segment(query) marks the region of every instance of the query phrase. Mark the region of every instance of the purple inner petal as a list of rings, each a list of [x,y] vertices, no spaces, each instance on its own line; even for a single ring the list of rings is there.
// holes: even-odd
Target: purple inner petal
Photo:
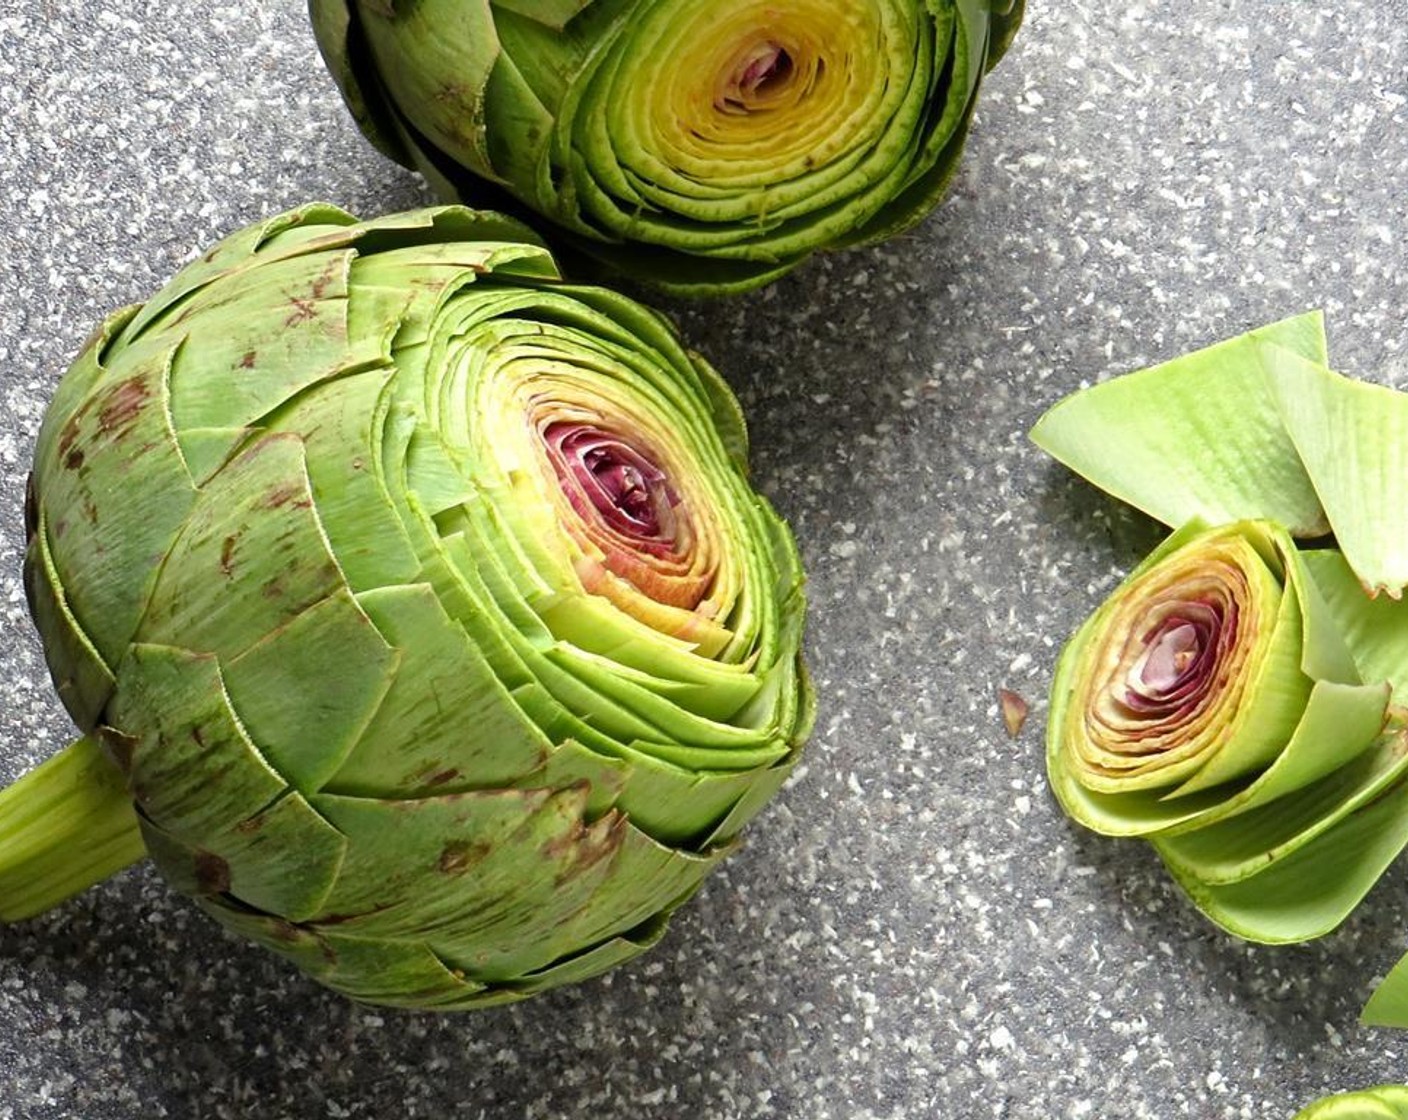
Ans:
[[[781,44],[770,41],[758,46],[728,79],[725,91],[716,97],[716,107],[731,112],[747,112],[750,107],[749,103],[768,91],[768,87],[784,81],[791,75],[794,65],[791,55]]]
[[[667,475],[656,463],[618,436],[583,423],[560,422],[549,425],[542,433],[565,493],[576,509],[585,516],[592,509],[611,529],[642,542],[671,542],[675,534],[675,508],[679,499],[669,485]]]
[[[773,80],[783,78],[789,73],[792,67],[792,60],[787,51],[776,43],[769,43],[764,52],[749,62],[739,77],[737,83],[740,91],[746,95],[753,95]]]
[[[1125,676],[1123,703],[1138,714],[1165,716],[1177,712],[1202,695],[1212,681],[1227,621],[1220,607],[1200,602],[1183,602],[1168,612],[1142,639],[1143,652]]]

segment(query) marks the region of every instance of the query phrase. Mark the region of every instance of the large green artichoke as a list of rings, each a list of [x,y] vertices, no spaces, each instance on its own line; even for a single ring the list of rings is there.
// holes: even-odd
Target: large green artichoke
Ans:
[[[958,165],[983,73],[1001,57],[1021,21],[1022,0],[511,0],[310,0],[312,20],[322,52],[353,114],[369,138],[391,158],[421,171],[447,200],[496,201],[495,187],[556,224],[571,245],[621,272],[670,289],[694,293],[745,289],[776,279],[817,249],[877,241],[912,225],[941,199]]]
[[[461,1008],[506,1001],[597,973],[646,949],[793,767],[812,712],[801,661],[802,575],[790,532],[744,479],[745,435],[736,400],[658,316],[608,291],[560,284],[548,253],[516,222],[451,206],[361,223],[336,208],[316,204],[238,232],[181,272],[155,299],[109,318],[60,385],[37,440],[26,583],[57,689],[86,737],[0,795],[0,917],[26,917],[149,852],[166,876],[227,926],[286,955],[324,984],[361,1000],[414,1007]]]

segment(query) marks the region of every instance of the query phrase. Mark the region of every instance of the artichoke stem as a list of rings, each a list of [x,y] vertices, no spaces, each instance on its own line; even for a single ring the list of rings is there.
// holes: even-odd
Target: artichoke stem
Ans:
[[[11,922],[37,916],[143,858],[146,854],[137,819],[121,773],[103,752],[95,737],[83,737],[0,792],[0,921]]]

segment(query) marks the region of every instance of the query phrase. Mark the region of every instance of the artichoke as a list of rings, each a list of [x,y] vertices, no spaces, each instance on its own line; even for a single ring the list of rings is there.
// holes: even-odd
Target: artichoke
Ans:
[[[39,435],[30,496],[26,588],[57,690],[84,737],[0,795],[0,917],[27,917],[148,853],[166,877],[229,928],[281,953],[323,983],[360,1001],[449,1010],[509,1001],[598,973],[645,950],[793,768],[813,710],[801,660],[802,572],[788,528],[745,481],[746,438],[737,401],[659,316],[609,291],[561,284],[550,256],[521,225],[496,215],[447,206],[366,222],[315,204],[236,233],[179,273],[153,300],[110,317],[60,384]]]
[[[423,174],[446,200],[502,204],[505,197],[555,223],[567,243],[610,268],[663,288],[694,294],[748,289],[780,277],[818,249],[874,242],[907,228],[938,203],[956,170],[983,74],[1003,55],[1022,18],[1023,0],[436,0],[310,0],[311,18],[322,53],[357,123],[383,153]]]
[[[1408,757],[1398,736],[1383,737],[1392,687],[1382,678],[1366,684],[1312,572],[1334,558],[1300,553],[1284,530],[1268,522],[1248,521],[1213,527],[1194,521],[1167,539],[1097,610],[1064,648],[1054,677],[1048,729],[1048,770],[1053,791],[1069,816],[1104,835],[1149,837],[1181,884],[1206,913],[1232,932],[1260,941],[1295,941],[1325,933],[1358,902],[1404,843],[1398,828],[1380,828],[1384,843],[1367,851],[1348,838],[1402,813],[1401,799],[1375,800],[1408,774]]]
[[[1061,653],[1052,685],[1046,762],[1054,794],[1070,817],[1104,834],[1148,838],[1197,907],[1224,928],[1251,941],[1293,942],[1325,934],[1348,915],[1408,843],[1408,603],[1408,488],[1402,467],[1408,443],[1408,395],[1330,371],[1322,318],[1314,312],[1270,325],[1163,364],[1084,389],[1054,406],[1032,430],[1036,443],[1090,480],[1176,529],[1082,626]],[[1407,957],[1378,988],[1363,1012],[1368,1022],[1408,1027]]]
[[[1299,1112],[1292,1120],[1408,1120],[1408,1085],[1388,1084],[1368,1089],[1337,1094],[1315,1102]]]

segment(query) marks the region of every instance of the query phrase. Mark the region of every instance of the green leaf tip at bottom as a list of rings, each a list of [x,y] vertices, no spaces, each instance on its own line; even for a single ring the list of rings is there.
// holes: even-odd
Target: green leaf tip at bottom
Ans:
[[[1317,1101],[1298,1112],[1292,1120],[1408,1120],[1408,1086],[1397,1084],[1388,1084],[1366,1089],[1336,1094]]]

